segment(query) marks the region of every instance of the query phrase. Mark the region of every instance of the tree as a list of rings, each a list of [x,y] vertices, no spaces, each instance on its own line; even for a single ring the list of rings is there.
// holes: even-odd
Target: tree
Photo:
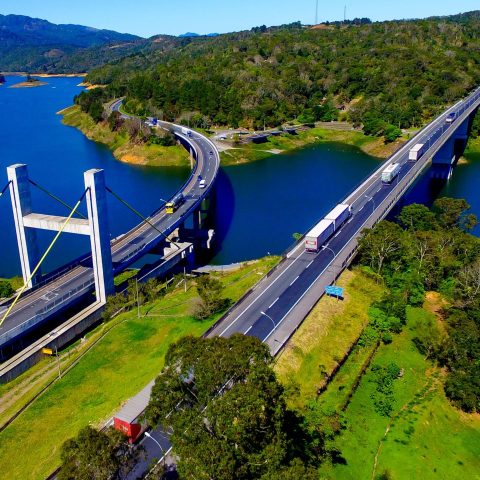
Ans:
[[[89,426],[81,430],[76,438],[68,440],[63,444],[61,451],[61,459],[62,463],[58,478],[60,480],[119,480],[124,478],[133,465],[140,451],[136,449],[132,449],[124,435],[120,432],[111,428],[104,432],[99,431]]]
[[[436,217],[440,225],[444,228],[451,228],[456,227],[466,231],[468,231],[475,227],[478,222],[475,215],[465,213],[470,209],[470,205],[463,199],[457,199],[444,197],[436,200],[433,205],[432,210]]]
[[[0,280],[0,298],[7,298],[13,295],[15,292],[10,282],[6,280],[2,280],[1,282]]]
[[[386,126],[384,131],[385,143],[390,143],[394,142],[397,138],[401,137],[402,133],[401,129],[393,125],[388,125]]]
[[[365,232],[359,242],[361,258],[366,264],[367,262],[377,274],[381,274],[386,262],[390,262],[396,259],[401,259],[403,251],[403,231],[399,226],[391,222],[386,221],[382,221],[374,228]]]
[[[263,474],[287,467],[300,451],[304,452],[309,449],[302,443],[309,439],[305,436],[294,432],[302,432],[299,423],[286,407],[282,388],[271,367],[272,358],[267,347],[256,338],[238,335],[227,338],[214,337],[210,339],[187,337],[169,347],[165,360],[165,368],[156,380],[145,415],[152,425],[167,424],[173,428],[171,439],[173,449],[179,457],[178,469],[181,476],[187,478],[207,479],[216,478],[241,479],[262,478]]]
[[[227,307],[230,302],[230,300],[223,298],[222,294],[223,294],[224,287],[221,281],[209,275],[205,275],[198,278],[196,282],[197,291],[199,295],[199,301],[195,307],[194,312],[195,319],[204,320],[216,313]]]
[[[123,122],[122,116],[119,111],[115,110],[109,115],[108,120],[109,127],[112,132],[115,132],[119,130],[122,126],[124,121]]]
[[[423,205],[414,203],[403,208],[398,216],[398,220],[403,227],[415,231],[419,230],[426,231],[437,228],[437,222],[434,213],[427,207]]]

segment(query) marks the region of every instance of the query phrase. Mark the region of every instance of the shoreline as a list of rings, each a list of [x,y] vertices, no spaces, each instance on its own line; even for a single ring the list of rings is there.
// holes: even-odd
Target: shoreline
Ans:
[[[87,76],[87,73],[81,73],[63,74],[59,74],[37,73],[31,73],[29,74],[33,77],[46,78],[62,78],[60,77],[69,78],[82,77],[82,78]],[[1,75],[8,76],[25,76],[30,75],[26,72],[0,72]]]

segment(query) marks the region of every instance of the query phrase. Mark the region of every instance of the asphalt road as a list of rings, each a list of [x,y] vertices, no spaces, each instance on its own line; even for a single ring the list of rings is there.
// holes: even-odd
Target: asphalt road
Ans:
[[[316,284],[329,285],[332,278],[337,276],[344,267],[344,258],[339,263],[338,256],[351,241],[359,236],[373,216],[378,216],[383,218],[395,202],[389,205],[394,193],[401,185],[410,186],[420,173],[429,163],[434,149],[438,148],[437,142],[448,138],[458,127],[463,113],[474,105],[480,103],[480,91],[476,90],[473,94],[457,104],[432,122],[369,177],[366,181],[341,203],[347,203],[352,206],[352,217],[329,241],[319,253],[307,253],[301,244],[288,254],[286,259],[268,278],[263,279],[245,299],[237,304],[229,314],[209,335],[229,336],[235,333],[241,333],[257,337],[263,341],[269,340],[273,351],[277,351],[284,339],[277,339],[275,334],[283,322],[301,302],[306,293]],[[400,173],[391,184],[382,184],[381,173],[390,163],[399,163],[401,167]],[[408,160],[410,147],[420,142],[431,148],[416,163]],[[456,112],[456,121],[451,124],[446,122],[446,116],[452,112]],[[323,287],[318,293],[318,299],[323,293]],[[384,213],[386,203],[388,210]]]
[[[148,218],[162,234],[147,224],[143,223],[112,242],[112,257],[115,274],[119,273],[145,254],[180,225],[202,201],[209,191],[213,184],[219,168],[220,161],[218,152],[211,141],[193,131],[189,138],[196,152],[197,160],[190,178],[181,190],[185,198],[185,202],[181,206],[173,215],[166,214],[163,205]],[[0,346],[7,343],[21,331],[32,328],[62,309],[73,303],[94,288],[93,270],[91,266],[91,259],[87,258],[78,265],[45,285],[26,294],[20,299],[3,324],[0,328]],[[163,123],[165,127],[172,128],[176,133],[181,133],[181,127]],[[199,186],[199,174],[206,182],[206,186],[203,190]]]

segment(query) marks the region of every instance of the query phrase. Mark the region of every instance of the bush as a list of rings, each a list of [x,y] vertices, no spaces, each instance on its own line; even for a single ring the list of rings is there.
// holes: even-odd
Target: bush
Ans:
[[[10,282],[11,281],[4,280],[0,281],[0,298],[7,298],[13,295],[15,292]]]

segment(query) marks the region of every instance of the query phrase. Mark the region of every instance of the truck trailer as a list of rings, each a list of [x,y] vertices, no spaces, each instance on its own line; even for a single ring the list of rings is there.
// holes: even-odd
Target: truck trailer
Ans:
[[[397,176],[399,173],[401,167],[399,163],[394,163],[390,165],[382,172],[382,182],[386,184],[390,184]]]
[[[183,134],[190,137],[192,136],[192,131],[189,129],[185,127],[182,127],[181,130],[182,134]]]
[[[307,234],[305,238],[305,251],[310,252],[317,253],[322,245],[328,240],[335,231],[334,222],[330,220],[323,219],[309,232]]]
[[[329,220],[334,223],[334,231],[338,230],[347,220],[351,214],[351,210],[349,204],[338,204],[324,219]]]
[[[424,144],[417,144],[409,150],[409,161],[416,161],[421,158],[421,157],[424,153]]]

